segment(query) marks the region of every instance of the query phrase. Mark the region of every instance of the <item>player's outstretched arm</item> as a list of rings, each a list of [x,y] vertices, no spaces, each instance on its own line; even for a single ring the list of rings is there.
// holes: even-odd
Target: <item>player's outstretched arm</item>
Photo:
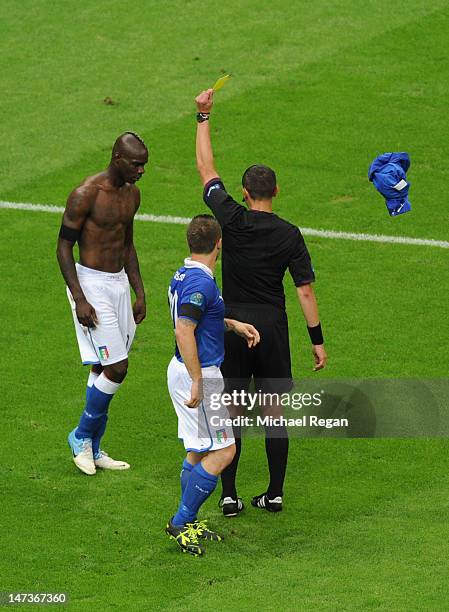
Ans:
[[[209,119],[213,104],[213,89],[208,89],[197,96],[195,100],[199,116],[199,120],[197,125],[196,148],[196,159],[198,171],[203,185],[207,184],[210,180],[218,176],[215,167],[209,127]]]
[[[197,408],[203,399],[203,390],[201,364],[199,360],[195,333],[195,329],[197,325],[194,321],[186,318],[179,317],[176,322],[175,335],[177,345],[184,363],[192,380],[191,393],[190,400],[185,402],[185,405],[190,408]]]
[[[297,293],[299,302],[305,318],[312,343],[312,351],[315,362],[314,370],[316,371],[325,367],[327,360],[327,355],[324,346],[319,316],[318,307],[315,294],[311,284],[305,284],[297,287]]]
[[[146,315],[146,303],[145,292],[138,259],[137,254],[133,240],[133,220],[127,227],[125,242],[126,249],[124,266],[130,283],[134,291],[136,298],[133,308],[133,313],[136,324],[142,323]],[[136,188],[136,213],[140,204],[140,193]]]
[[[97,322],[97,318],[94,308],[88,303],[82,290],[77,276],[73,254],[73,246],[79,238],[84,224],[90,210],[92,195],[88,187],[82,186],[75,189],[70,195],[67,202],[63,217],[57,245],[57,258],[61,272],[76,304],[76,312],[78,319],[82,325],[89,327],[94,327]]]
[[[256,346],[260,341],[260,335],[257,329],[253,325],[246,323],[241,322],[236,320],[225,318],[225,326],[227,331],[232,331],[238,335],[244,338],[247,342],[248,348],[252,348]]]

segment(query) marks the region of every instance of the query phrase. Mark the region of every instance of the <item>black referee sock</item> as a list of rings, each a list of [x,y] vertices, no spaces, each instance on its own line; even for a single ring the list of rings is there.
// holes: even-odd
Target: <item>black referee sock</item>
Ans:
[[[280,427],[265,427],[265,433],[266,437],[265,441],[265,445],[267,457],[270,476],[270,481],[267,493],[268,498],[272,499],[275,497],[283,495],[283,485],[287,466],[289,442],[287,429],[284,425]]]
[[[225,469],[221,474],[222,490],[222,498],[229,497],[236,500],[237,498],[236,483],[236,474],[241,451],[241,427],[235,426],[233,428],[236,447],[236,452],[233,460]]]

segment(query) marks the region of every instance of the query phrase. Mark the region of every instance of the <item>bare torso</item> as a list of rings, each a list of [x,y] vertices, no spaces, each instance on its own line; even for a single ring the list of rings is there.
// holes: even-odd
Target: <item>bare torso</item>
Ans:
[[[126,183],[120,187],[112,186],[103,173],[85,179],[79,189],[87,190],[89,194],[90,208],[81,231],[79,246],[80,263],[88,267],[108,272],[118,272],[123,268],[124,264],[129,232],[132,231],[132,222],[139,203],[139,190],[133,185]]]

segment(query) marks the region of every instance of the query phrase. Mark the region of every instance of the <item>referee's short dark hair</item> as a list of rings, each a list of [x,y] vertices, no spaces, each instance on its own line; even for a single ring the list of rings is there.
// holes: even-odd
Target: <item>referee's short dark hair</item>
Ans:
[[[213,216],[206,214],[195,216],[191,221],[187,230],[187,240],[189,247],[191,253],[200,254],[208,254],[213,251],[217,242],[222,236],[221,228],[217,220]]]
[[[253,199],[271,199],[274,195],[276,187],[276,174],[272,169],[264,165],[253,165],[248,168],[245,171],[242,178],[242,185]]]

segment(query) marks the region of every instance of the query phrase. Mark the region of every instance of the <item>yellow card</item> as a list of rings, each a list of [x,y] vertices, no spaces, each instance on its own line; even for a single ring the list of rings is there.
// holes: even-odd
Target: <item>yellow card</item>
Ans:
[[[214,92],[215,92],[221,89],[226,83],[230,78],[230,75],[224,75],[217,80],[213,87]]]

